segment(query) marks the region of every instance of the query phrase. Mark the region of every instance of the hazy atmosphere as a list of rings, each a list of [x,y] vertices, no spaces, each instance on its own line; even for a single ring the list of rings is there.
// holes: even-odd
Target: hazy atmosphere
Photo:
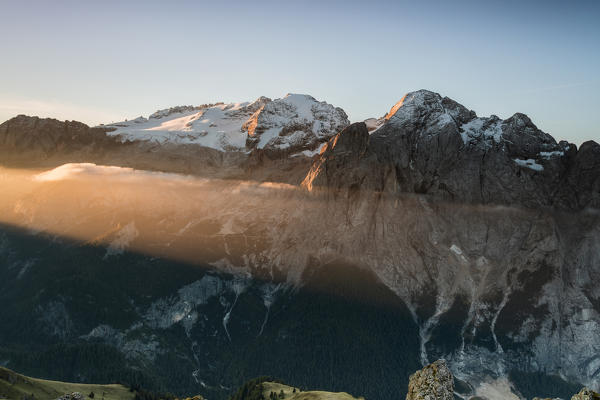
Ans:
[[[102,2],[58,1],[2,1],[0,88],[0,121],[21,113],[81,121],[92,125],[134,118],[165,107],[221,101],[230,102],[251,101],[262,95],[277,99],[289,92],[304,93],[344,108],[352,122],[384,115],[405,93],[424,88],[455,99],[482,116],[496,114],[505,119],[517,111],[527,114],[542,130],[577,144],[599,137],[600,41],[600,3],[596,1],[557,2],[553,1],[453,2],[315,1],[293,2],[266,1],[254,2],[153,1]]]
[[[600,400],[600,77],[600,1],[233,1],[0,1],[0,400]]]

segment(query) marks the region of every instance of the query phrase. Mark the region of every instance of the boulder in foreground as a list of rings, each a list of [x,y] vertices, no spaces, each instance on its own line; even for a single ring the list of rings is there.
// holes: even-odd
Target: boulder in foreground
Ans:
[[[433,363],[428,365],[411,375],[409,381],[409,385],[406,400],[454,400],[454,388],[453,377],[449,369],[445,360],[438,360]]]

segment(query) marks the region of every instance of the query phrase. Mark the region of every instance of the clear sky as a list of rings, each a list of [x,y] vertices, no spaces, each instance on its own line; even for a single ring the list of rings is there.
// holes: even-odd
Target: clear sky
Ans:
[[[558,138],[578,143],[592,139],[600,142],[600,1],[417,1],[310,1],[124,1],[0,0],[0,117],[2,121],[20,113],[78,120],[91,124],[149,115],[156,109],[185,104],[248,101],[263,95],[276,99],[289,92],[306,93],[345,109],[353,121],[382,115],[408,91],[425,88],[453,98],[483,116],[495,114],[505,118],[516,112],[526,112],[540,128]]]

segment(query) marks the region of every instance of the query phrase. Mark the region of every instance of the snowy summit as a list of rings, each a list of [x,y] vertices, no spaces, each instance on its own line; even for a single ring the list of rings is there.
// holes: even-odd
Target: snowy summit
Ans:
[[[112,130],[107,134],[120,137],[122,141],[150,141],[158,143],[194,144],[222,151],[248,151],[255,148],[294,152],[302,152],[306,155],[311,155],[319,146],[348,125],[349,121],[344,111],[325,102],[320,102],[308,95],[296,94],[288,94],[284,98],[273,100],[263,96],[253,102],[208,104],[200,106],[181,106],[157,111],[148,118],[140,117],[132,120],[104,125]]]

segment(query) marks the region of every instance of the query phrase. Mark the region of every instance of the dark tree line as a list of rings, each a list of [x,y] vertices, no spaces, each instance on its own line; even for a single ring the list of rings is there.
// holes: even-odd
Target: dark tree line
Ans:
[[[265,376],[257,378],[248,381],[241,386],[234,395],[231,396],[229,400],[266,400],[264,396],[264,382],[274,382],[283,383],[279,380],[268,376]]]

